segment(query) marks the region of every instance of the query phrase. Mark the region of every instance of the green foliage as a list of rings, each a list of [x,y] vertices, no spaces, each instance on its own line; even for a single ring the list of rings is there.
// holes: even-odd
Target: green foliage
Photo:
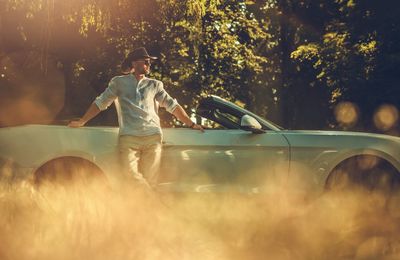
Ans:
[[[330,100],[332,107],[342,101],[350,101],[355,103],[360,107],[361,115],[360,126],[364,128],[373,129],[372,120],[374,111],[382,104],[389,103],[399,106],[398,102],[386,94],[386,90],[395,88],[398,78],[389,83],[385,78],[388,74],[382,74],[379,65],[379,60],[389,54],[383,49],[386,44],[393,44],[389,39],[393,38],[393,33],[387,38],[385,25],[389,19],[394,24],[398,24],[399,20],[391,16],[391,12],[385,14],[382,9],[381,4],[369,1],[337,1],[337,15],[326,21],[324,31],[321,38],[312,43],[298,46],[292,54],[292,58],[302,63],[306,58],[318,73],[317,78],[332,90]],[[394,62],[383,65],[395,68],[399,67]],[[393,6],[397,5],[393,1]]]
[[[0,3],[1,31],[0,51],[4,53],[20,50],[39,50],[45,65],[46,56],[54,56],[60,60],[67,82],[67,106],[71,114],[80,114],[86,108],[74,98],[86,89],[92,89],[91,99],[105,88],[110,78],[120,73],[119,65],[124,56],[135,47],[144,46],[160,59],[153,67],[152,75],[163,80],[169,92],[188,108],[194,107],[202,95],[216,94],[242,104],[259,114],[270,117],[288,127],[336,127],[337,123],[332,116],[334,107],[342,101],[354,102],[359,106],[362,116],[359,127],[371,129],[371,119],[375,110],[382,104],[387,103],[400,107],[398,82],[400,73],[400,18],[398,4],[395,0],[389,0],[383,4],[377,1],[345,0],[326,1],[322,0],[262,0],[258,1],[240,0],[117,0],[113,1],[105,0],[58,1],[52,0],[5,0]],[[165,123],[171,120],[166,118]]]

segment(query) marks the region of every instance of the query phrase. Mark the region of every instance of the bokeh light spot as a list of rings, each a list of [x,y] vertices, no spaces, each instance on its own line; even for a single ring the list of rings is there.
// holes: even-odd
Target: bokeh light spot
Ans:
[[[361,170],[365,170],[372,169],[378,165],[378,158],[374,156],[361,156],[363,157],[359,157],[357,161],[358,165]]]
[[[343,102],[338,104],[335,108],[334,112],[336,120],[341,124],[346,126],[350,126],[356,124],[358,119],[359,115],[358,109],[356,105],[350,102]]]
[[[390,130],[392,128],[397,124],[399,116],[399,112],[395,106],[387,104],[386,104],[379,107],[374,114],[373,120],[376,127],[381,130],[384,131]]]

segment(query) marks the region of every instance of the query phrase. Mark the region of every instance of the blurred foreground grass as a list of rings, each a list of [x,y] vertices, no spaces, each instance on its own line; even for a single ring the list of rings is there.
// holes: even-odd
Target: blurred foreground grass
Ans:
[[[277,191],[274,196],[248,195],[233,193],[180,194],[174,195],[163,193],[153,195],[135,190],[115,191],[90,187],[45,187],[37,190],[28,182],[22,181],[17,184],[3,185],[0,190],[0,259],[169,259],[341,259],[345,258],[358,259],[400,259],[400,215],[399,204],[400,200],[396,195],[387,200],[376,194],[367,194],[360,192],[349,194],[326,194],[313,202],[306,202],[297,194],[285,190]]]

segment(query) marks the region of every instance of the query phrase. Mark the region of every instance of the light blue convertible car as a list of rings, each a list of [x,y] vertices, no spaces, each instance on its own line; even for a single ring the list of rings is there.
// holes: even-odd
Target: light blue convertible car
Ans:
[[[286,130],[234,104],[216,96],[208,96],[201,101],[197,109],[198,120],[210,127],[203,133],[186,128],[170,128],[164,129],[163,153],[159,189],[164,191],[217,192],[233,188],[248,193],[258,193],[271,191],[278,185],[282,186],[294,180],[305,190],[318,194],[326,189],[342,187],[349,183],[360,185],[373,189],[384,187],[391,190],[396,189],[400,181],[400,137],[367,133],[336,131],[300,131]],[[26,125],[0,129],[0,151],[1,175],[11,179],[30,178],[37,184],[47,177],[55,179],[82,169],[88,174],[101,176],[111,183],[115,181],[115,172],[117,168],[117,154],[116,150],[118,130],[116,127],[85,127],[76,129],[54,125]]]

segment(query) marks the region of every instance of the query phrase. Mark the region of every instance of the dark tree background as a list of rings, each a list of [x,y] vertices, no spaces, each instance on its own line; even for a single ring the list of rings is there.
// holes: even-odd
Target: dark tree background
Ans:
[[[45,123],[80,116],[97,95],[103,91],[112,77],[121,73],[119,65],[124,56],[135,47],[144,46],[160,59],[153,67],[152,76],[163,80],[170,94],[175,97],[189,110],[195,107],[201,96],[212,94],[220,95],[278,123],[287,128],[307,128],[359,130],[399,135],[400,80],[400,4],[394,0],[379,1],[369,0],[225,0],[145,0],[79,0],[64,1],[48,0],[1,0],[0,5],[0,96],[3,107],[0,113],[0,126],[28,123]],[[94,119],[93,124],[116,124],[115,110],[111,109]],[[167,114],[163,113],[164,126],[176,124]]]

